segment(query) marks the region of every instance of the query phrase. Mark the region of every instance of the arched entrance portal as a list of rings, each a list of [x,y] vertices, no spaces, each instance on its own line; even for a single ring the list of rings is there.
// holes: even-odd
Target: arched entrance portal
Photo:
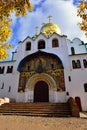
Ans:
[[[48,84],[44,81],[39,81],[35,84],[34,91],[34,102],[49,102],[49,89]]]

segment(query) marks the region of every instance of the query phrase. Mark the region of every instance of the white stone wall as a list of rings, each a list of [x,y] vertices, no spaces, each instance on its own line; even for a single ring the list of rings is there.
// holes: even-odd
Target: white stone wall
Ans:
[[[83,58],[84,60],[87,56],[86,57],[87,54],[84,55],[80,56],[82,55],[77,56],[79,55],[75,56],[71,56],[70,59],[71,63],[71,67],[70,74],[69,72],[67,76],[69,75],[71,77],[71,81],[69,83],[68,76],[67,79],[67,91],[69,92],[69,96],[74,98],[78,96],[79,97],[81,98],[82,108],[83,110],[87,110],[87,105],[86,101],[87,97],[87,92],[84,92],[84,84],[87,83],[87,68],[84,68],[83,62]],[[79,59],[81,63],[81,68],[79,68],[73,69],[72,66],[72,62],[73,58],[74,60],[78,60]]]
[[[85,46],[83,45],[81,40],[77,38],[74,38],[72,41],[68,39],[67,38],[67,43],[69,54],[70,56],[71,54],[71,47],[74,47],[75,51],[75,54],[80,54],[87,53],[86,50]]]
[[[18,88],[19,78],[19,73],[16,71],[14,71],[14,66],[15,62],[7,62],[3,63],[0,63],[0,66],[4,66],[5,68],[5,70],[3,74],[0,74],[0,97],[5,97],[16,98]],[[13,66],[13,72],[11,73],[7,73],[7,67],[9,66]],[[2,85],[4,82],[4,87],[2,90]],[[9,87],[11,87],[10,93],[9,91]]]

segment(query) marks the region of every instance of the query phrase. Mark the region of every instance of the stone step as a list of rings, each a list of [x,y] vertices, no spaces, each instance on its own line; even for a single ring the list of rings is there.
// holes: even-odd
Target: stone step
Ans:
[[[60,103],[55,103],[53,104],[53,103],[49,103],[47,104],[47,103],[33,103],[32,104],[30,103],[30,104],[28,103],[28,104],[27,103],[10,103],[10,105],[9,105],[9,103],[4,104],[4,106],[67,106],[67,104],[66,103],[62,103],[60,104]],[[2,105],[3,106],[3,105]]]
[[[0,113],[2,111],[38,111],[36,112],[40,111],[44,111],[42,112],[48,111],[59,112],[64,111],[62,112],[67,111],[71,111],[68,109],[64,110],[66,109],[60,110],[59,109],[57,110],[44,109],[39,109],[41,110],[35,109],[9,109],[11,110],[7,109],[0,109]]]
[[[69,107],[67,103],[11,103],[7,104],[3,104],[0,108],[0,114],[5,115],[27,115],[27,116],[31,115],[35,116],[33,115],[37,116],[35,115],[40,116],[38,115],[42,116],[40,115],[45,116],[60,116],[58,117],[62,116],[60,117],[70,116],[71,114],[70,108]]]
[[[14,109],[10,110],[9,109],[5,110],[7,109],[2,110],[4,109],[0,110],[0,112],[6,112],[4,111],[9,112],[71,112],[68,110],[41,110],[43,109],[39,110],[27,110],[21,109],[23,110],[19,109],[15,110],[17,109],[12,110]]]
[[[40,108],[59,108],[63,107],[64,108],[68,108],[68,105],[49,105],[51,106],[47,105],[36,105],[38,106],[34,105],[29,106],[31,105],[27,105],[27,106],[23,104],[24,105],[13,105],[9,104],[11,105],[3,105],[0,107],[4,108],[2,107],[7,108],[7,107],[10,108],[15,107],[15,108],[19,107],[20,108],[34,108],[34,107],[39,109]]]
[[[4,108],[8,109],[6,108],[10,109],[13,108],[26,109],[42,109],[40,108],[45,109],[61,109],[61,107],[57,107],[52,106],[50,107],[46,106],[42,107],[40,106],[36,107],[34,106],[30,107],[20,106],[13,106],[7,107],[9,106],[2,106],[4,107],[0,107],[0,109],[4,109],[2,108],[6,109]],[[68,109],[68,105],[67,107],[62,107],[64,109]]]
[[[1,113],[6,113],[4,112],[9,113],[45,113],[43,114],[48,113],[56,113],[54,114],[61,113],[65,113],[63,114],[71,113],[68,111],[58,111],[54,112],[50,111],[44,111],[46,112],[42,111],[1,111]]]
[[[20,113],[22,114],[18,113],[4,113],[0,115],[11,115],[15,116],[13,115],[20,116],[34,116],[47,117],[71,117],[71,115],[69,114],[61,114],[57,113],[59,114],[53,114],[55,113],[51,114],[45,114],[47,113],[41,114],[43,113],[40,114],[36,113],[38,114],[34,113],[35,114],[31,113]]]
[[[58,116],[56,115],[62,116],[66,116],[64,115],[69,116],[70,114],[71,113],[64,112],[60,113],[62,112],[53,113],[55,112],[44,112],[46,113],[40,112],[5,112],[3,113],[2,111],[1,115],[7,115],[5,114],[9,115],[13,115],[11,114],[17,115],[15,114],[19,115],[17,114],[22,115],[42,115],[40,114],[45,115],[45,114],[48,115],[53,115]]]

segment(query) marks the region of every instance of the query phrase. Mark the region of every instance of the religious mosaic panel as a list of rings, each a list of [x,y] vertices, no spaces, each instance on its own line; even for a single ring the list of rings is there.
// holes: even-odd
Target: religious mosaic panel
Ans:
[[[19,66],[20,70],[20,76],[19,85],[18,92],[22,91],[23,93],[25,90],[26,84],[30,77],[32,77],[34,74],[39,73],[39,74],[42,73],[46,73],[50,75],[56,82],[57,86],[57,91],[65,91],[64,75],[63,66],[61,60],[55,55],[47,53],[37,52],[39,53],[35,54],[29,56],[22,61]]]

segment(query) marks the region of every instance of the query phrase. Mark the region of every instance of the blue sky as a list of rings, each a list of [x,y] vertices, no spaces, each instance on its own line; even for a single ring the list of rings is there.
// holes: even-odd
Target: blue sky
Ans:
[[[87,43],[87,40],[85,36],[83,31],[80,30],[78,25],[76,24],[82,20],[78,17],[77,16],[77,6],[80,0],[30,0],[34,6],[34,8],[33,12],[30,13],[28,12],[26,17],[22,17],[16,18],[14,14],[11,15],[12,19],[13,19],[11,27],[13,31],[12,33],[12,37],[9,40],[9,41],[13,46],[14,44],[14,49],[10,51],[10,52],[14,50],[18,44],[18,42],[23,40],[28,36],[32,37],[35,33],[35,27],[38,26],[39,28],[39,32],[42,25],[42,23],[47,23],[48,21],[47,17],[50,15],[52,16],[52,18],[51,22],[54,22],[59,25],[59,26],[61,30],[62,34],[67,35],[67,38],[71,40],[75,38],[76,37],[80,38],[80,39],[86,43]]]

